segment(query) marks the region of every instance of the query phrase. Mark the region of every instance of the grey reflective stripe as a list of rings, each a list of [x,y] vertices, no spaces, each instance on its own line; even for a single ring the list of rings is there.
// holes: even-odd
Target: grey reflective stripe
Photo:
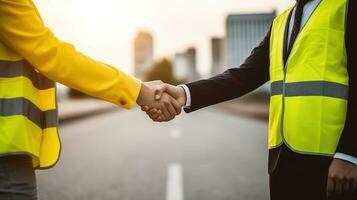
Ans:
[[[0,60],[0,77],[8,78],[12,78],[20,76],[24,76],[31,80],[31,81],[36,88],[41,90],[46,89],[54,88],[55,87],[55,83],[39,73],[35,71],[35,69],[27,62],[23,60],[19,61],[6,61]]]
[[[57,110],[42,111],[35,105],[30,101],[24,98],[18,98],[4,99],[0,98],[0,116],[8,116],[21,115],[25,116],[34,123],[42,129],[53,127],[57,127],[58,125],[58,121]]]
[[[286,83],[285,86],[285,92],[284,96],[286,97],[307,96],[321,96],[337,98],[348,100],[348,93],[349,87],[346,85],[341,84],[332,82],[322,81],[305,81],[307,82],[302,82]],[[284,82],[282,81],[271,82],[271,94],[274,95],[281,95],[283,92]]]
[[[281,95],[283,92],[283,81],[274,81],[276,82],[272,82],[271,85],[271,95],[273,96],[277,95]]]

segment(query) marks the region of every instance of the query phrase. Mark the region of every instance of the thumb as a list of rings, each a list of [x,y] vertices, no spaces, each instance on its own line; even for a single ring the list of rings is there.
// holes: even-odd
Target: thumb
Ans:
[[[168,90],[168,86],[167,84],[163,84],[161,85],[155,89],[155,100],[160,100],[162,96],[162,94]]]

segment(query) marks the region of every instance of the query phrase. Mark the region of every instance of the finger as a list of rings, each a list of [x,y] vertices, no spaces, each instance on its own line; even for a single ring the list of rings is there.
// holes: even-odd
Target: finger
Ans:
[[[349,192],[350,190],[351,187],[352,189],[352,180],[347,179],[343,181],[342,182],[342,191],[340,192],[344,193],[344,194]]]
[[[152,116],[158,113],[158,110],[156,108],[152,108],[154,109],[151,109],[145,112],[150,116]]]
[[[177,115],[179,115],[180,114],[182,110],[182,106],[176,99],[172,98],[171,100],[172,104],[176,111]]]
[[[356,191],[356,196],[357,194],[357,178],[356,176],[352,182],[352,191]]]
[[[163,113],[160,108],[158,111],[157,109],[157,112],[159,115],[163,115]]]
[[[155,121],[157,120],[160,115],[161,117],[161,112],[157,112],[159,111],[157,109],[153,109],[147,112],[147,113],[150,117],[152,119]]]
[[[333,178],[331,177],[328,178],[327,189],[327,194],[328,200],[333,199],[331,198],[333,193],[334,193],[334,187],[335,183]]]
[[[154,119],[151,119],[155,122],[163,122],[162,118],[163,119],[166,117],[160,116]]]
[[[345,192],[351,194],[355,193],[356,189],[357,191],[356,184],[356,177],[351,178],[348,182],[347,181],[348,187],[345,188]]]
[[[161,116],[157,118],[157,122],[163,122],[163,120],[164,116],[162,114]]]
[[[357,177],[355,177],[355,179],[353,183],[353,187],[354,186],[352,190],[350,191],[352,191],[351,194],[353,196],[357,197]]]
[[[161,86],[157,87],[157,89],[155,91],[155,100],[160,100],[162,96],[163,93],[168,89],[168,85],[166,84],[162,84]]]
[[[162,111],[160,109],[158,112],[158,118],[157,116],[156,121],[163,122],[164,117],[165,118]]]
[[[165,101],[163,101],[161,106],[163,107],[162,109],[165,117],[164,121],[168,121],[174,118],[177,114],[177,113],[171,102],[171,98],[169,96],[167,100],[166,98]]]
[[[149,106],[142,106],[141,109],[142,111],[146,112],[150,109]]]
[[[337,194],[341,194],[343,190],[343,186],[344,182],[340,180],[338,180],[335,182],[335,186],[334,193]]]
[[[166,107],[168,107],[168,110],[170,114],[171,115],[169,119],[166,120],[170,120],[174,118],[177,114],[176,110],[172,104],[170,104]]]
[[[160,110],[156,109],[153,109],[149,111],[147,112],[146,112],[153,121],[158,122],[160,121],[159,118],[162,114]]]
[[[162,106],[161,111],[162,111],[161,120],[164,121],[165,121],[171,117],[171,114],[169,112],[167,107],[166,106]]]

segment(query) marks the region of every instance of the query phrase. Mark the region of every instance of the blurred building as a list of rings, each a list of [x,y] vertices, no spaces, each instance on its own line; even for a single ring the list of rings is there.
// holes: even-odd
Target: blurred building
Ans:
[[[211,71],[211,75],[215,75],[223,72],[225,69],[226,61],[225,63],[226,58],[225,53],[225,39],[223,38],[219,38],[215,37],[211,39],[211,64],[212,62]]]
[[[149,71],[153,64],[154,60],[153,56],[154,56],[153,38],[151,34],[146,32],[139,32],[135,39],[134,44],[134,58],[135,76],[143,80],[144,79],[147,72]]]
[[[179,80],[190,81],[197,80],[199,77],[197,70],[196,52],[196,48],[190,48],[185,51],[186,52],[181,53],[177,53],[175,54],[174,65],[174,72],[175,78]]]
[[[271,24],[276,15],[275,11],[271,13],[245,14],[237,14],[229,15],[226,20],[227,48],[227,62],[228,66],[233,67],[237,67],[241,65],[244,61],[250,54],[251,50],[255,47],[261,42],[268,31]]]

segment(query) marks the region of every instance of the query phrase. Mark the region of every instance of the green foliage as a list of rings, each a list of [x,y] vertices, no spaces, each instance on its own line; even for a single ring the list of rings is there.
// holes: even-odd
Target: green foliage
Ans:
[[[149,81],[160,80],[161,80],[166,83],[168,83],[174,85],[178,85],[184,82],[182,81],[174,79],[173,66],[172,62],[167,59],[162,59],[162,60],[154,64],[154,65],[147,75],[146,79]]]

